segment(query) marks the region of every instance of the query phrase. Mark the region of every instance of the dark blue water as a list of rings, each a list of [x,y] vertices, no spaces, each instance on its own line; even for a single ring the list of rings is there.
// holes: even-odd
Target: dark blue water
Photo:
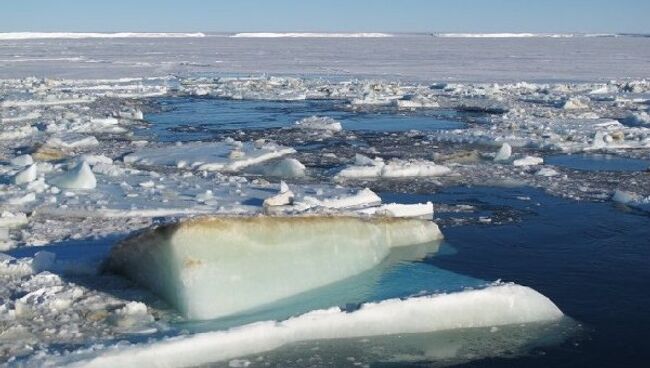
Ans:
[[[574,154],[572,155],[564,154],[562,155],[555,155],[544,157],[545,162],[548,164],[565,167],[578,170],[591,171],[640,171],[650,168],[650,161],[623,157],[607,154]]]
[[[298,120],[311,116],[327,116],[340,121],[345,130],[384,131],[389,132],[415,130],[426,131],[463,128],[464,124],[453,119],[456,115],[453,111],[420,112],[398,113],[394,111],[378,112],[353,112],[346,109],[342,102],[322,100],[300,101],[258,101],[184,97],[182,98],[165,98],[160,101],[165,111],[145,115],[145,118],[152,123],[151,131],[162,141],[197,140],[212,138],[210,132],[243,129],[261,129],[290,127]]]
[[[576,202],[549,196],[540,191],[528,188],[475,188],[451,188],[429,195],[382,194],[383,200],[412,203],[430,200],[434,203],[472,204],[485,212],[504,206],[513,208],[524,214],[517,222],[504,225],[470,225],[443,229],[446,239],[458,252],[452,256],[428,258],[428,263],[436,267],[475,278],[489,280],[500,279],[529,286],[547,296],[557,304],[563,312],[585,326],[585,336],[578,340],[539,350],[534,354],[516,358],[492,358],[465,364],[474,367],[504,367],[508,366],[543,367],[646,367],[650,358],[650,312],[650,217],[640,212],[629,212],[610,203]],[[516,197],[531,197],[529,201],[520,200]]]

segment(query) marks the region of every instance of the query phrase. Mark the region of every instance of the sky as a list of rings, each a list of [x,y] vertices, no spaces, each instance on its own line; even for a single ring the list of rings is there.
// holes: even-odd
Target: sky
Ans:
[[[301,0],[39,0],[0,0],[0,32],[32,31],[47,32],[112,32],[121,31],[144,32],[150,31],[171,32],[233,32],[254,31],[279,32],[283,31],[350,32],[572,32],[599,33],[650,33],[650,0]]]

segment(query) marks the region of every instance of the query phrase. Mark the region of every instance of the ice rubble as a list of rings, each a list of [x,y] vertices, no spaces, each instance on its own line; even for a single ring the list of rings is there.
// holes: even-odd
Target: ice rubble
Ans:
[[[185,367],[202,365],[269,351],[288,344],[306,341],[420,333],[467,328],[476,328],[550,321],[557,321],[564,315],[549,299],[530,288],[513,284],[498,284],[477,290],[469,290],[455,293],[387,300],[363,304],[357,311],[347,312],[337,307],[314,311],[283,321],[265,321],[237,327],[227,330],[170,338],[155,342],[129,346],[102,348],[62,357],[58,363],[89,367],[119,367],[158,366]]]
[[[254,165],[290,154],[295,153],[293,148],[280,146],[272,143],[265,143],[259,147],[253,142],[241,142],[233,140],[221,142],[215,142],[178,144],[174,147],[146,148],[124,156],[124,163],[152,166],[172,166],[180,168],[188,168],[211,171],[238,171],[248,166]],[[281,173],[282,167],[277,170]]]
[[[391,248],[438,241],[442,235],[435,223],[429,221],[398,219],[365,219],[345,217],[216,217],[183,222],[147,231],[122,242],[110,253],[109,266],[111,270],[125,275],[159,294],[190,319],[208,319],[230,315],[245,311],[356,275],[377,265],[389,254]]]

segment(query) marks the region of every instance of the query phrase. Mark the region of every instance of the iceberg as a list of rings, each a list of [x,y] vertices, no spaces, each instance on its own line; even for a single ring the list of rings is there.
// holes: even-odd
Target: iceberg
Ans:
[[[90,352],[85,355],[68,357],[75,366],[94,367],[129,367],[152,366],[178,367],[197,366],[270,351],[294,343],[330,339],[342,339],[424,333],[460,329],[481,328],[519,324],[557,321],[563,318],[563,313],[551,300],[530,288],[514,284],[495,284],[482,289],[401,299],[390,299],[375,303],[365,303],[355,312],[347,312],[337,307],[317,310],[283,321],[264,321],[223,330],[165,339],[155,342]]]
[[[255,217],[211,217],[170,224],[142,232],[124,240],[113,249],[107,264],[108,270],[124,275],[160,295],[189,319],[205,320],[232,315],[254,309],[288,297],[342,280],[368,270],[380,264],[389,254],[392,248],[433,243],[436,250],[442,235],[437,225],[430,221],[410,219],[385,218],[367,219],[352,217],[275,217],[259,216]]]

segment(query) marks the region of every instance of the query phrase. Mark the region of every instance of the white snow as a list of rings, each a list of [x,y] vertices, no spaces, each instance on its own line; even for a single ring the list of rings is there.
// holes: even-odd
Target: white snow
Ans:
[[[362,337],[421,333],[468,328],[479,328],[560,320],[564,315],[549,299],[530,288],[513,284],[492,285],[483,289],[403,299],[390,299],[375,303],[365,303],[355,312],[346,312],[336,307],[322,310],[316,310],[281,322],[271,321],[259,322],[226,330],[165,339],[155,342],[129,346],[111,347],[63,358],[60,363],[71,363],[75,366],[94,367],[180,367],[199,366],[272,350],[287,344],[314,340],[356,338]]]
[[[376,266],[387,256],[392,248],[438,241],[443,237],[435,223],[422,220],[390,219],[363,219],[348,217],[216,217],[183,222],[154,229],[121,242],[112,252],[109,261],[111,269],[125,275],[162,296],[190,319],[208,319],[235,314],[350,277]]]

